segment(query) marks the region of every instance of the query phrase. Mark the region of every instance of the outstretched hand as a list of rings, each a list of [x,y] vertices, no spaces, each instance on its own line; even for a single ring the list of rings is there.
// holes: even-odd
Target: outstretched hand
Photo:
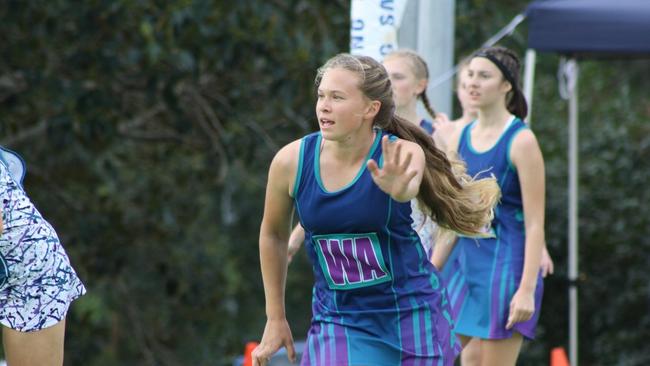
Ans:
[[[404,202],[408,201],[413,197],[409,197],[408,193],[409,184],[417,174],[416,170],[408,171],[412,158],[412,153],[408,152],[402,159],[402,143],[394,136],[384,136],[382,139],[383,167],[379,168],[377,162],[371,159],[367,162],[367,167],[371,174],[373,180],[382,191],[388,194],[395,200],[399,202]]]

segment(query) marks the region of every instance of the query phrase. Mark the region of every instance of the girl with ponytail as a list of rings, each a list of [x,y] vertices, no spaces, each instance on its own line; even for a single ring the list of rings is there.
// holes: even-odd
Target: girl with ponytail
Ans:
[[[433,123],[437,126],[437,116],[428,99],[427,90],[429,75],[427,64],[421,56],[412,50],[402,49],[387,54],[382,63],[386,69],[391,83],[396,115],[421,128],[432,137],[437,138],[439,134]],[[418,199],[411,200],[412,210],[413,228],[417,233],[427,253],[431,256],[436,237],[437,228],[429,216],[424,213],[419,204]],[[421,117],[418,113],[417,108],[418,100],[424,106],[429,118]]]
[[[265,289],[267,322],[261,342],[252,354],[255,365],[266,365],[270,357],[281,347],[286,346],[290,360],[295,358],[292,335],[287,322],[284,301],[289,226],[293,206],[305,231],[306,250],[314,268],[313,315],[302,360],[302,365],[385,365],[430,364],[452,366],[460,350],[455,333],[447,296],[438,272],[431,264],[412,225],[410,200],[418,199],[426,213],[442,228],[467,235],[484,235],[484,227],[489,224],[500,192],[494,178],[473,179],[465,173],[462,165],[450,163],[445,154],[421,128],[395,115],[391,83],[384,67],[370,57],[339,54],[318,70],[316,81],[318,96],[316,112],[320,130],[284,146],[271,162],[259,243],[262,274]]]
[[[527,105],[519,84],[520,61],[514,52],[502,47],[491,47],[477,51],[471,58],[464,79],[470,106],[478,110],[478,118],[461,129],[447,142],[452,154],[457,154],[466,164],[468,173],[474,177],[495,176],[503,193],[491,225],[491,238],[478,238],[461,237],[456,244],[457,257],[462,259],[451,263],[453,270],[443,269],[457,324],[456,330],[463,344],[479,342],[480,356],[473,362],[463,362],[463,366],[474,365],[515,365],[524,338],[533,339],[540,311],[543,285],[540,261],[544,247],[545,172],[542,154],[534,134],[523,121],[527,114]],[[433,264],[442,269],[451,245],[437,245],[434,251]]]

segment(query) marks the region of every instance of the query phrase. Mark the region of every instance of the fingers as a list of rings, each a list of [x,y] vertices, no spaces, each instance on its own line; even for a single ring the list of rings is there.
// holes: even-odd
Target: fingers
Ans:
[[[267,353],[268,349],[258,346],[252,351],[251,357],[253,362],[253,366],[267,366],[270,358],[275,352],[268,352]],[[296,361],[296,354],[294,344],[292,339],[288,339],[284,344],[287,351],[287,355],[290,362],[295,363]]]
[[[390,143],[388,144],[394,146],[392,154],[392,162],[396,167],[400,167],[401,155],[401,151],[402,147],[401,144],[396,144]]]
[[[517,323],[524,322],[530,320],[534,312],[534,309],[525,309],[521,308],[513,301],[510,305],[510,310],[508,320],[506,325],[506,329],[510,329]]]
[[[287,349],[287,354],[288,358],[291,363],[295,363],[296,361],[296,354],[293,341],[291,340],[285,344],[286,351]]]
[[[398,165],[400,169],[402,172],[407,170],[411,163],[411,162],[413,155],[411,152],[407,152],[406,156],[403,162],[400,162],[402,163]]]
[[[406,173],[405,182],[409,182],[416,177],[416,176],[418,172],[414,170],[412,171],[410,171],[407,175]]]
[[[379,168],[377,164],[373,159],[369,159],[366,165],[368,170],[369,170],[373,178],[373,179],[377,177],[379,173]]]
[[[384,161],[385,163],[390,161],[390,159],[392,152],[391,148],[389,146],[389,137],[390,136],[387,135],[383,136],[381,141],[382,147],[382,153],[384,157]]]
[[[435,118],[434,122],[440,122],[445,123],[450,122],[450,120],[446,113],[437,113],[436,116],[436,120]]]
[[[547,264],[546,263],[542,263],[541,268],[542,276],[544,279],[548,275],[549,269]]]
[[[399,139],[394,135],[382,137],[382,149],[384,157],[384,165],[383,169],[388,167],[388,171],[394,171],[391,169],[397,169],[394,173],[401,174],[407,170],[412,160],[412,152],[407,152],[406,156],[402,161],[402,149],[403,147],[401,143],[396,143]]]
[[[510,330],[513,326],[515,322],[514,319],[512,311],[509,315],[507,323],[505,328],[508,330]]]
[[[253,366],[266,366],[268,362],[269,357],[265,354],[259,346],[252,351],[251,357],[253,362]]]

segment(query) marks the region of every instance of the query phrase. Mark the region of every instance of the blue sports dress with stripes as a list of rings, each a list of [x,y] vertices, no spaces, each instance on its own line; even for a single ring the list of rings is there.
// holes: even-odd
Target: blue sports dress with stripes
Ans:
[[[448,289],[456,322],[456,333],[486,339],[498,339],[511,338],[514,330],[529,339],[533,339],[540,312],[543,289],[543,281],[540,272],[535,292],[535,312],[530,320],[515,324],[512,330],[506,330],[510,302],[519,285],[523,270],[525,250],[525,231],[521,190],[517,172],[510,159],[510,150],[512,142],[518,133],[527,128],[526,123],[515,117],[509,123],[499,139],[490,149],[480,152],[473,148],[470,133],[477,121],[470,123],[463,129],[458,146],[459,155],[466,162],[468,174],[480,178],[495,175],[502,192],[502,198],[495,211],[495,217],[492,223],[493,237],[484,239],[460,238],[453,253],[443,271],[443,276]]]
[[[411,204],[394,201],[374,183],[364,163],[351,183],[336,191],[326,191],[320,176],[320,148],[323,136],[318,132],[304,137],[301,143],[299,163],[293,195],[300,220],[306,234],[306,247],[315,275],[312,305],[313,316],[301,365],[364,365],[385,366],[405,365],[452,365],[460,350],[455,334],[447,296],[438,274],[429,261],[418,236],[411,226]],[[386,133],[376,129],[375,140],[367,156],[381,163],[381,137]]]

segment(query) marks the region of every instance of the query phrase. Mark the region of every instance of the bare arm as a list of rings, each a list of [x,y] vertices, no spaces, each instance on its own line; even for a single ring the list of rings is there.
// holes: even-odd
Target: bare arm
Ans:
[[[523,205],[525,230],[526,235],[524,264],[522,278],[511,304],[511,316],[512,320],[509,325],[529,319],[534,311],[534,295],[545,241],[544,234],[545,188],[545,176],[544,163],[540,148],[534,135],[531,130],[524,130],[517,135],[512,144],[511,159],[517,170],[520,182]],[[513,315],[513,304],[516,311]]]
[[[431,259],[432,264],[440,271],[441,271],[446,263],[449,256],[451,252],[457,243],[459,237],[450,233],[445,237],[439,239],[435,244]]]
[[[441,150],[447,153],[447,156],[456,156],[460,138],[463,129],[467,124],[467,122],[461,121],[450,121],[447,116],[443,114],[439,114],[434,122],[435,130],[433,135],[434,141]]]
[[[288,246],[288,260],[290,263],[297,252],[298,252],[302,244],[305,240],[305,233],[303,228],[299,222],[294,228],[290,236]]]
[[[286,320],[285,303],[285,287],[287,268],[287,241],[289,237],[289,229],[291,215],[292,199],[290,195],[296,174],[299,145],[299,140],[286,146],[277,153],[270,166],[266,194],[263,219],[261,224],[259,242],[261,268],[265,293],[267,322],[260,345],[255,349],[253,356],[256,365],[262,364],[282,346],[286,346],[290,360],[295,358],[292,335]]]
[[[553,260],[548,251],[548,247],[545,242],[545,244],[544,249],[542,255],[541,261],[541,265],[540,266],[542,271],[542,275],[544,278],[554,273],[554,264]]]

